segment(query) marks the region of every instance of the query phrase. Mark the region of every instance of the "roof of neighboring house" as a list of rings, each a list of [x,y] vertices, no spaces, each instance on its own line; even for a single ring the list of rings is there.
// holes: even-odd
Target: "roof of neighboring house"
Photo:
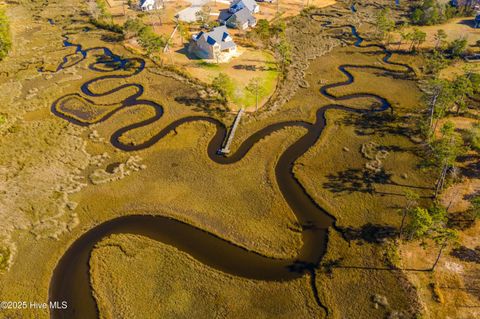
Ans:
[[[156,1],[154,0],[140,0],[140,6],[143,7],[145,5],[151,4],[155,4]]]
[[[235,46],[235,44],[232,40],[228,41],[225,41],[229,36],[226,26],[221,26],[214,28],[212,31],[208,32],[201,32],[195,37],[195,41],[198,41],[200,38],[204,38],[207,43],[212,46],[216,43],[220,44],[220,49],[222,50],[230,48]]]
[[[231,5],[231,8],[234,9],[238,7],[242,7],[246,8],[252,12],[254,11],[254,9],[257,5],[256,1],[254,0],[234,0]]]
[[[220,22],[227,21],[233,14],[227,10],[221,10],[219,14],[219,18],[218,19]]]
[[[250,22],[255,22],[256,20],[254,16],[253,16],[251,12],[248,8],[244,8],[239,11],[233,14],[229,19],[230,19],[233,17],[235,17],[237,22],[241,23]]]

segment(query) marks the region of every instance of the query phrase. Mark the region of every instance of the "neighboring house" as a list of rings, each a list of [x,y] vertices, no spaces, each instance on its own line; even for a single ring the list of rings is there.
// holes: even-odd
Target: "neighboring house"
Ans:
[[[451,6],[456,7],[463,7],[467,8],[476,9],[478,10],[480,7],[480,0],[451,0],[447,2],[449,2]]]
[[[255,0],[233,0],[230,7],[229,12],[233,14],[245,8],[247,8],[252,14],[257,13],[260,11],[260,7],[256,2]]]
[[[162,1],[160,0],[140,0],[139,5],[140,9],[143,11],[148,11],[155,10],[163,8]]]
[[[226,26],[219,26],[208,32],[201,32],[193,36],[188,49],[188,52],[193,54],[202,59],[212,59],[223,62],[229,60],[236,52],[237,47],[227,30]]]
[[[232,14],[227,11],[222,11],[219,17],[219,22],[228,26],[228,27],[235,28],[242,30],[244,30],[250,27],[254,27],[257,23],[256,19],[249,10],[248,8],[244,8]]]

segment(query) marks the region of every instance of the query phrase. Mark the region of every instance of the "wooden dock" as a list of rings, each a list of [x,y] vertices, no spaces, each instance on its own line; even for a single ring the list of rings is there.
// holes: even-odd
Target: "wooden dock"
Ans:
[[[223,147],[218,152],[222,154],[226,154],[230,153],[230,146],[232,142],[235,135],[236,130],[239,124],[241,118],[244,112],[244,108],[240,109],[231,128],[227,138],[226,142]]]

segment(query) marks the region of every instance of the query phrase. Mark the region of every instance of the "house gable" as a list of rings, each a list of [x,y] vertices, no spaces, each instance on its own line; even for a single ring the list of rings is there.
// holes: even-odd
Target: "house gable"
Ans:
[[[245,8],[233,14],[227,21],[226,20],[228,26],[240,29],[245,29],[256,24],[256,20],[255,18],[247,8]]]
[[[256,13],[259,12],[259,6],[256,2],[255,0],[236,0],[232,2],[232,3],[229,10],[231,13],[234,13],[246,8],[252,13]]]

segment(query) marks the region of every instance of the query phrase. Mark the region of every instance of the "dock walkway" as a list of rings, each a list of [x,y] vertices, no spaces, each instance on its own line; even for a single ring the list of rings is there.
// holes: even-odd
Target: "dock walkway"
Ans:
[[[236,117],[233,125],[228,135],[227,141],[226,142],[223,147],[218,151],[222,154],[226,154],[230,153],[230,146],[232,142],[237,128],[239,124],[241,118],[244,112],[244,111],[243,107],[238,113]]]

